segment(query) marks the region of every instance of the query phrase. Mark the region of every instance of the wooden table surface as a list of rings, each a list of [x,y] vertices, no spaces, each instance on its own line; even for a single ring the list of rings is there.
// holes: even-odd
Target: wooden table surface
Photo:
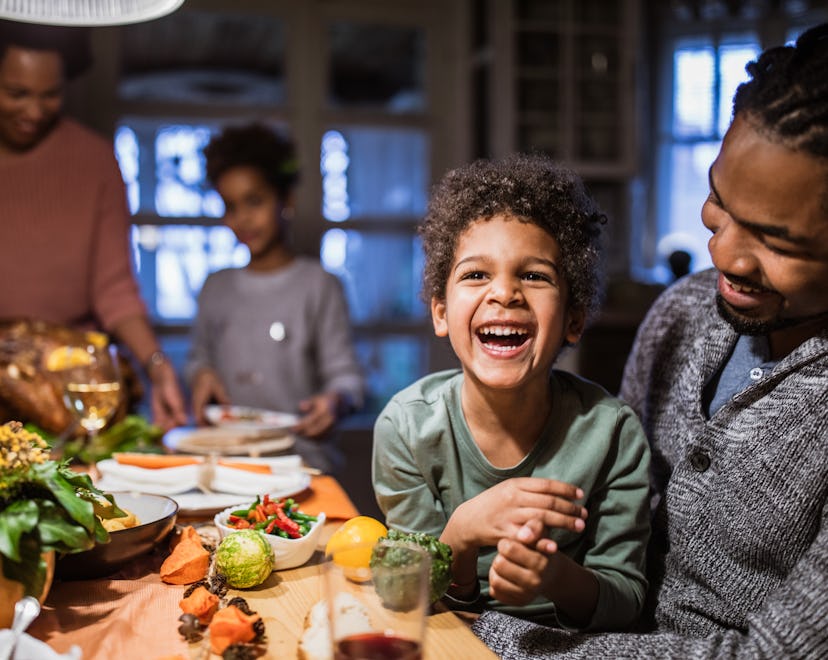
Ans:
[[[178,604],[186,587],[161,583],[158,570],[167,553],[159,549],[115,575],[101,579],[77,581],[55,581],[40,615],[28,630],[33,636],[47,643],[56,651],[65,654],[73,645],[81,648],[83,660],[167,660],[171,658],[190,660],[219,660],[219,655],[204,655],[202,646],[186,644],[177,631],[181,611]],[[230,590],[230,595],[244,596],[252,609],[261,615],[265,624],[267,640],[266,660],[297,659],[298,643],[308,611],[320,599],[322,589],[320,568],[324,547],[330,535],[344,520],[329,521],[321,534],[317,551],[308,563],[298,568],[274,572],[261,586],[244,590]],[[452,612],[442,610],[429,614],[424,649],[424,660],[484,660],[498,657],[477,639],[464,622]],[[178,522],[184,525],[193,522],[185,519]]]
[[[263,615],[269,640],[266,658],[295,658],[305,616],[309,610],[320,598],[322,589],[319,563],[323,552],[317,552],[311,562],[299,568],[276,572],[263,590],[255,592],[240,592],[248,601],[252,609]],[[424,660],[486,659],[496,657],[470,630],[467,624],[450,611],[441,611],[429,614],[424,649]],[[326,525],[320,544],[320,550],[339,522]]]

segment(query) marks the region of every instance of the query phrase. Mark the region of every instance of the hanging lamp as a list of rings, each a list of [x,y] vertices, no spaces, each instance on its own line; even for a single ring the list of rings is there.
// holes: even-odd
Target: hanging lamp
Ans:
[[[152,20],[171,13],[183,4],[184,0],[0,0],[0,19],[32,23],[66,26],[101,26],[134,23]]]

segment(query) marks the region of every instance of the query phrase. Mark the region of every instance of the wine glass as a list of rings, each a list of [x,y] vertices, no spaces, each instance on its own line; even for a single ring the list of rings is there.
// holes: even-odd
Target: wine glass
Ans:
[[[72,347],[73,355],[66,368],[60,371],[63,384],[63,398],[66,405],[86,432],[87,446],[93,445],[98,432],[107,424],[119,407],[121,400],[121,383],[116,348],[110,344],[104,346],[94,343],[88,343],[82,346]]]

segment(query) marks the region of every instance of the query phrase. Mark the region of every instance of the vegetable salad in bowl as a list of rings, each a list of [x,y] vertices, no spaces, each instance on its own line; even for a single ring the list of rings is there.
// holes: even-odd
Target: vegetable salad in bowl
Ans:
[[[321,513],[315,516],[303,513],[292,498],[271,499],[267,493],[250,503],[230,507],[215,515],[214,522],[223,538],[238,531],[250,529],[260,532],[272,547],[275,557],[274,570],[293,568],[308,561],[316,549],[319,536],[326,519],[325,514]]]

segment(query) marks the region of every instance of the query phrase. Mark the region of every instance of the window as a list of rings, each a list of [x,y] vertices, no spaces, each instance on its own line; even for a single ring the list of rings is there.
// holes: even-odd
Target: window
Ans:
[[[659,190],[664,191],[659,200],[659,238],[656,249],[656,261],[648,279],[668,282],[671,278],[666,259],[674,250],[684,250],[692,256],[691,270],[700,270],[711,265],[707,248],[707,232],[700,220],[700,210],[708,192],[708,170],[718,151],[721,140],[729,125],[733,95],[737,86],[748,78],[744,66],[761,51],[755,34],[748,33],[729,36],[715,43],[712,39],[681,38],[675,41],[672,51],[672,80],[670,125],[664,141],[659,147]]]
[[[442,3],[430,0],[398,3],[381,10],[373,3],[345,2],[334,5],[316,0],[301,4],[263,0],[233,11],[182,10],[156,21],[122,27],[120,31],[121,71],[117,88],[120,111],[115,133],[116,152],[127,187],[133,222],[133,252],[142,291],[163,344],[180,368],[186,358],[188,328],[197,310],[197,296],[207,276],[220,268],[245,266],[250,255],[221,222],[223,202],[206,182],[202,150],[214,133],[228,124],[263,120],[288,133],[296,143],[301,169],[294,234],[298,252],[318,252],[322,265],[341,279],[349,304],[359,356],[369,380],[368,413],[377,412],[392,394],[434,368],[431,352],[432,335],[426,305],[419,299],[422,253],[416,234],[433,177],[465,157],[451,153],[451,140],[443,140],[436,151],[434,134],[452,135],[445,106],[458,100],[433,91],[441,79],[434,44],[445,50],[456,40]]]
[[[673,276],[666,261],[672,251],[683,250],[691,254],[691,271],[698,271],[712,266],[706,244],[710,235],[700,221],[701,207],[709,192],[708,171],[719,150],[720,144],[731,120],[733,94],[739,84],[748,79],[745,67],[748,62],[756,58],[763,48],[759,36],[760,17],[740,21],[741,28],[724,31],[712,23],[699,24],[695,34],[682,33],[668,38],[665,61],[671,64],[663,69],[661,89],[666,90],[657,150],[655,241],[632,258],[634,274],[644,281],[670,282]],[[773,43],[794,41],[798,34],[826,17],[802,14],[787,17],[788,26]],[[677,26],[671,24],[667,28],[668,33]],[[755,25],[756,30],[744,27]]]

